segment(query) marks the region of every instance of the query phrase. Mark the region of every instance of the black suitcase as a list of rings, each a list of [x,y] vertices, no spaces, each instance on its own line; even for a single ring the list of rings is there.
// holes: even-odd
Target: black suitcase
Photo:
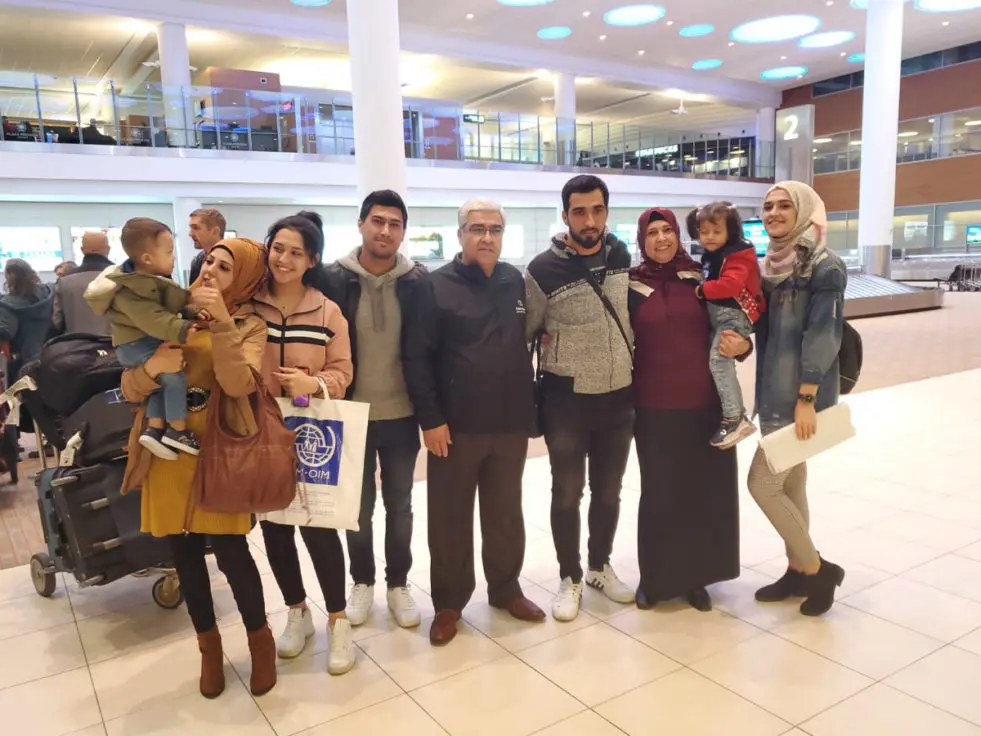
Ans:
[[[143,569],[169,566],[170,550],[166,540],[140,533],[141,497],[138,492],[121,495],[120,490],[125,463],[105,463],[83,468],[58,467],[42,471],[38,478],[38,498],[51,557],[60,559],[64,569],[70,571],[80,583],[87,585],[103,585]]]
[[[29,375],[34,379],[44,404],[55,415],[61,417],[69,416],[96,394],[119,387],[123,368],[119,363],[110,337],[78,333],[70,333],[50,339],[42,349],[38,359],[24,366],[20,376]]]
[[[125,457],[130,433],[135,420],[135,406],[126,402],[120,389],[116,389],[98,393],[61,423],[65,442],[69,441],[77,432],[82,434],[82,445],[74,459],[74,464],[80,466],[90,466],[101,462],[115,460]]]

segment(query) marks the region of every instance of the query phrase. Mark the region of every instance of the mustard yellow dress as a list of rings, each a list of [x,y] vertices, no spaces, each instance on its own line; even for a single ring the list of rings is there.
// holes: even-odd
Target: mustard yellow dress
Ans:
[[[142,489],[142,531],[157,537],[181,534],[185,532],[215,535],[235,534],[244,535],[250,531],[251,521],[249,514],[226,514],[207,512],[196,508],[192,496],[192,484],[198,457],[179,451],[177,460],[164,460],[153,456]],[[192,333],[187,342],[182,348],[186,365],[185,371],[189,386],[211,390],[216,382],[213,360],[212,333],[206,330]],[[187,428],[200,438],[207,426],[208,408],[201,411],[187,413]]]

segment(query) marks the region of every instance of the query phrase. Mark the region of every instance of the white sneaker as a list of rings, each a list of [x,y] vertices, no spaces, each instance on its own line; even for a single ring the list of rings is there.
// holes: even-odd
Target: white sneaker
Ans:
[[[359,584],[353,584],[348,600],[346,614],[351,626],[359,626],[365,623],[373,606],[374,586]]]
[[[419,626],[421,622],[421,617],[418,609],[412,597],[411,592],[408,586],[389,589],[387,593],[388,608],[393,614],[400,628],[413,628]]]
[[[291,608],[288,613],[287,622],[283,632],[277,640],[277,651],[280,658],[289,659],[297,657],[304,649],[308,639],[315,634],[315,628],[311,611],[307,608]]]
[[[559,591],[552,603],[552,615],[555,620],[566,622],[575,620],[578,616],[583,589],[583,582],[575,583],[568,577],[561,581]]]
[[[328,627],[329,646],[328,673],[332,675],[341,675],[351,670],[355,666],[356,658],[351,622],[343,617],[335,620],[332,628]]]
[[[635,591],[619,579],[611,566],[607,563],[601,571],[588,570],[586,574],[586,584],[593,588],[601,591],[610,599],[618,603],[628,604],[635,602]]]

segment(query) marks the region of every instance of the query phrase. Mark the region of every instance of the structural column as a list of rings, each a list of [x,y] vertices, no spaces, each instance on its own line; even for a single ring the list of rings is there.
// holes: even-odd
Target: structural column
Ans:
[[[199,199],[187,198],[175,198],[173,202],[173,215],[176,262],[175,269],[180,283],[186,285],[191,264],[197,253],[189,234],[189,222],[191,213],[202,207],[202,203]]]
[[[576,98],[575,75],[567,73],[557,73],[553,75],[554,109],[556,129],[556,164],[570,166],[576,164]]]
[[[859,243],[864,271],[869,274],[889,277],[893,239],[898,133],[899,102],[901,73],[904,0],[868,0],[866,26],[865,65],[863,95],[863,115],[859,210]]]
[[[359,198],[377,189],[392,189],[404,195],[406,188],[405,161],[405,140],[399,58],[400,44],[398,0],[359,0],[347,3],[347,17],[352,89],[356,164]]]
[[[776,134],[776,108],[768,107],[757,110],[757,124],[756,147],[754,161],[754,175],[761,178],[768,178],[775,175],[776,152],[775,148]]]
[[[175,146],[193,146],[195,141],[193,104],[190,98],[191,87],[190,64],[185,25],[177,23],[163,22],[157,28],[157,39],[162,86],[164,110],[168,141]]]

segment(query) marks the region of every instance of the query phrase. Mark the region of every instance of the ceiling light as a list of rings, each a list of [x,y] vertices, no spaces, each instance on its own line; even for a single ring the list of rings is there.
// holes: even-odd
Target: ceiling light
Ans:
[[[807,68],[803,66],[786,66],[766,70],[761,73],[760,77],[765,80],[783,80],[801,76],[807,73]]]
[[[950,25],[950,21],[943,21],[942,24],[942,26],[948,26]]]
[[[841,52],[840,55],[841,57],[845,57],[847,54],[847,52]]]
[[[697,61],[692,64],[692,69],[697,70],[708,70],[717,68],[721,66],[723,62],[719,59],[706,59]]]
[[[729,47],[733,47],[735,44],[734,42],[730,41],[728,44]]]
[[[918,136],[918,132],[914,131],[905,131],[898,134],[898,138],[906,138]]]
[[[570,36],[572,32],[571,28],[563,26],[553,26],[540,29],[537,33],[537,37],[542,40],[557,40],[566,38]]]
[[[639,4],[620,7],[609,11],[604,14],[604,20],[607,24],[615,26],[638,26],[656,22],[665,16],[666,10],[662,6],[650,4]]]
[[[745,153],[744,149],[735,149],[730,151],[730,154],[741,154]]]
[[[787,56],[784,55],[780,57],[782,61],[785,60],[787,60]]]
[[[828,138],[826,137],[824,138],[817,138],[813,140],[813,143],[818,144],[828,143],[832,142],[832,138]]]
[[[605,41],[607,37],[605,34],[599,36],[599,40],[601,41]]]
[[[803,38],[798,42],[798,47],[811,49],[824,48],[838,45],[849,42],[855,38],[855,33],[850,31],[833,31],[810,35]]]
[[[699,37],[711,34],[715,29],[713,25],[709,24],[697,24],[684,27],[679,30],[679,36],[690,38]]]
[[[972,120],[974,121],[969,121],[965,123],[965,126],[970,127],[981,126],[981,120]]]
[[[320,7],[328,5],[332,0],[291,0],[292,3],[298,6],[303,7]]]
[[[854,8],[862,10],[867,10],[869,0],[851,0],[851,4]],[[909,2],[909,0],[904,0],[904,2]]]
[[[584,18],[587,18],[591,16],[591,11],[587,11],[589,10],[585,11],[582,14]]]
[[[522,7],[542,5],[551,3],[553,0],[497,0],[499,4],[514,7]]]
[[[860,140],[858,141],[850,141],[850,145],[853,146],[859,146],[863,143]]]
[[[926,12],[952,12],[977,9],[981,7],[981,0],[915,0],[915,9]]]
[[[860,63],[864,62],[866,57],[864,53],[856,53],[848,56],[848,61],[852,63]]]
[[[540,98],[542,103],[554,102],[555,99],[554,96],[544,96]]]
[[[935,122],[935,118],[929,118],[928,121],[929,123],[933,123]]]
[[[668,26],[672,26],[674,23],[674,21],[670,20],[666,22]]]
[[[638,55],[643,55],[645,54],[645,50],[639,50],[638,53]]]
[[[784,41],[812,34],[821,24],[821,20],[817,17],[806,15],[782,15],[760,19],[743,24],[733,29],[730,35],[732,40],[742,43],[762,43]]]
[[[826,5],[829,6],[829,7],[834,5],[834,0],[827,0]]]
[[[535,76],[541,79],[548,79],[552,78],[552,71],[545,69],[539,69],[535,71]]]
[[[465,17],[468,20],[473,20],[475,16],[474,15],[473,13],[467,13]]]

